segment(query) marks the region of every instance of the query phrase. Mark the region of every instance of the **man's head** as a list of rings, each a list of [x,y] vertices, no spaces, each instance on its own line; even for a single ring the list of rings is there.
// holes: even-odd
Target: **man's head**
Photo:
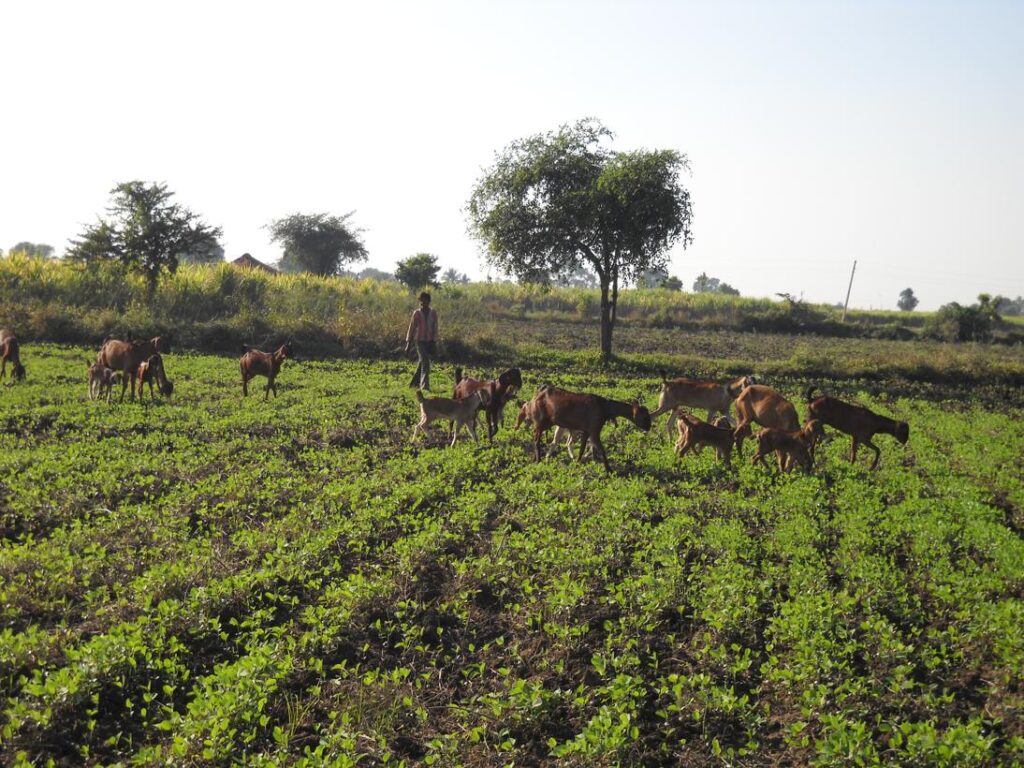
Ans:
[[[430,293],[426,292],[422,292],[419,296],[419,302],[421,307],[425,309],[429,307],[431,302],[431,297]]]

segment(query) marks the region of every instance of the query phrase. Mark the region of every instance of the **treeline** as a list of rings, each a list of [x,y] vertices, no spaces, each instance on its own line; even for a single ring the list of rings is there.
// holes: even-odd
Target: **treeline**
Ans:
[[[304,349],[325,354],[389,354],[397,351],[414,302],[408,289],[398,283],[345,277],[319,277],[307,274],[273,275],[223,264],[183,266],[152,290],[145,277],[113,261],[87,264],[14,254],[0,258],[0,326],[14,329],[24,340],[92,344],[108,336],[169,335],[181,347],[207,351],[234,351],[240,343],[270,344],[288,336],[302,341]],[[663,289],[623,290],[618,313],[626,333],[629,326],[897,339],[917,337],[938,314],[883,312],[853,312],[843,324],[836,308],[799,302],[744,298],[716,293],[693,294]],[[596,324],[600,313],[600,297],[595,289],[479,283],[440,286],[437,295],[445,344],[453,356],[471,360],[515,343],[503,326],[508,320]]]

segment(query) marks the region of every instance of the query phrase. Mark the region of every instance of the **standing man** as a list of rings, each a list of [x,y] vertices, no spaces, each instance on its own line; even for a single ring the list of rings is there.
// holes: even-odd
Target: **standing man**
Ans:
[[[414,342],[419,362],[418,366],[409,386],[421,388],[426,391],[430,391],[429,383],[430,359],[435,351],[438,323],[437,312],[430,307],[431,295],[427,292],[422,292],[419,296],[420,307],[413,312],[407,333],[406,352],[410,351]]]

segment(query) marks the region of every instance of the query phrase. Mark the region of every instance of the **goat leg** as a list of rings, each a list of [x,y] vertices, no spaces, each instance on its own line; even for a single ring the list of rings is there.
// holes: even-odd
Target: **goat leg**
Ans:
[[[880,449],[876,446],[869,440],[864,442],[865,446],[871,448],[875,453],[874,459],[871,465],[870,469],[874,470],[879,462],[880,458]]]

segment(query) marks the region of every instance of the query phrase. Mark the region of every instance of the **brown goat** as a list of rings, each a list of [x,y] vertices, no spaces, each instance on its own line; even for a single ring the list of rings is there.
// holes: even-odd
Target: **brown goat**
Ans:
[[[628,403],[609,399],[593,394],[571,392],[545,385],[535,396],[536,405],[533,410],[535,461],[540,461],[540,446],[543,435],[552,426],[559,426],[572,431],[584,433],[593,447],[595,456],[600,454],[606,471],[610,472],[607,455],[600,436],[604,425],[608,420],[620,417],[628,419],[645,432],[651,429],[651,417],[648,409],[638,402]],[[580,460],[584,455],[586,440],[580,445]]]
[[[670,438],[677,415],[676,409],[682,406],[706,410],[709,423],[716,412],[728,417],[732,402],[748,386],[755,383],[750,375],[741,376],[729,384],[720,384],[716,382],[684,378],[668,379],[665,371],[661,371],[662,382],[657,409],[651,413],[652,419],[666,412],[670,413],[667,426]]]
[[[743,389],[736,400],[737,424],[734,433],[737,451],[742,457],[742,443],[744,438],[751,435],[751,423],[757,423],[764,427],[791,432],[801,429],[795,407],[777,392],[766,385],[753,384]]]
[[[455,372],[455,386],[452,398],[459,399],[464,398],[477,391],[484,389],[488,391],[489,399],[484,410],[488,429],[488,438],[493,441],[493,436],[501,425],[505,405],[522,386],[521,371],[517,368],[512,368],[505,371],[497,378],[492,380],[483,380],[470,377],[462,377],[462,368],[456,367]]]
[[[12,381],[18,381],[24,380],[27,371],[20,361],[20,345],[15,335],[7,329],[0,329],[0,380],[6,376],[6,366],[9,360],[12,364]]]
[[[101,364],[108,368],[122,372],[122,387],[120,399],[122,403],[126,387],[131,386],[131,400],[135,399],[136,373],[140,365],[154,355],[166,351],[166,343],[162,337],[155,337],[148,340],[134,340],[128,341],[112,339],[106,340],[97,356],[96,362]]]
[[[576,457],[572,450],[574,442],[582,441],[588,445],[592,456],[593,449],[582,432],[574,432],[565,428],[556,426],[550,443],[546,453],[547,457],[551,456],[557,449],[563,437],[567,436],[565,444],[571,460],[575,461]],[[534,421],[532,414],[536,411],[538,404],[537,397],[522,404],[514,426],[518,430],[522,423]]]
[[[137,379],[140,404],[142,401],[144,384],[148,383],[151,400],[153,399],[153,384],[156,380],[160,393],[165,397],[170,397],[173,392],[173,383],[167,379],[161,355],[157,354],[150,356],[147,360],[140,364],[137,370]]]
[[[880,458],[880,449],[871,442],[875,434],[882,433],[893,435],[901,444],[906,444],[909,438],[909,426],[907,422],[894,420],[875,413],[865,407],[851,404],[829,396],[822,395],[816,398],[812,395],[817,387],[813,386],[807,390],[806,397],[809,415],[827,425],[852,436],[851,463],[855,461],[858,447],[861,443],[874,451],[875,455],[870,468],[875,470]]]
[[[732,431],[729,427],[727,419],[721,418],[725,422],[726,426],[713,425],[680,410],[677,423],[678,437],[675,446],[676,455],[682,458],[688,451],[699,452],[700,447],[704,445],[710,445],[714,447],[718,458],[726,464],[730,464],[734,440]]]
[[[240,360],[243,396],[248,396],[248,381],[257,376],[265,376],[269,381],[265,387],[265,402],[268,398],[272,389],[276,397],[278,393],[275,380],[285,359],[294,357],[293,352],[292,342],[288,341],[271,354],[250,348],[246,345],[242,346],[243,354]]]
[[[756,435],[758,448],[751,462],[765,464],[765,457],[774,451],[780,472],[788,472],[797,463],[801,464],[806,472],[810,473],[813,463],[813,450],[815,442],[822,433],[821,421],[811,418],[800,430],[788,431],[772,428],[765,428]]]
[[[122,377],[122,373],[114,371],[99,363],[90,364],[88,368],[88,384],[89,400],[101,399],[105,396],[108,404],[110,403],[114,384],[118,383]]]

